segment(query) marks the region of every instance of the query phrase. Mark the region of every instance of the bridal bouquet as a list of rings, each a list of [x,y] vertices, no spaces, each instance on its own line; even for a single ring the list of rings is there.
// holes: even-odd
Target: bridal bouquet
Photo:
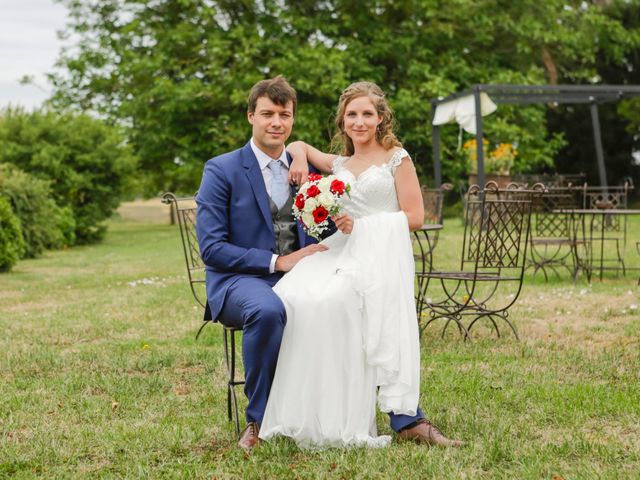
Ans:
[[[328,229],[330,217],[338,214],[340,210],[339,198],[350,191],[350,185],[343,182],[334,175],[323,176],[316,174],[310,174],[307,181],[300,188],[296,196],[293,208],[293,214],[295,218],[300,220],[307,234],[319,240],[321,233]]]

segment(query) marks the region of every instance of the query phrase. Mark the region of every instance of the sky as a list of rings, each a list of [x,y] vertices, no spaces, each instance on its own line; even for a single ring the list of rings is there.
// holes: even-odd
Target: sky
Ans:
[[[56,32],[65,26],[67,11],[64,6],[51,0],[0,0],[0,109],[10,105],[14,106],[21,105],[30,110],[40,105],[51,94],[51,87],[44,74],[51,71],[59,51],[63,44],[57,37]],[[36,82],[44,91],[31,85],[21,86],[18,80],[25,75],[33,76]]]

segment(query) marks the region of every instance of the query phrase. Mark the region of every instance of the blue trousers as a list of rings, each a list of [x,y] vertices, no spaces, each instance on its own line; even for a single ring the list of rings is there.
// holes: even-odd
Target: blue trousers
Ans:
[[[281,277],[281,274],[273,274],[263,277],[244,277],[237,280],[229,289],[219,319],[225,325],[242,328],[242,351],[245,374],[245,393],[248,399],[246,414],[247,422],[262,423],[268,397],[275,372],[282,337],[286,321],[285,307],[279,297],[271,289]],[[391,426],[395,432],[425,417],[419,408],[416,416],[389,414]]]

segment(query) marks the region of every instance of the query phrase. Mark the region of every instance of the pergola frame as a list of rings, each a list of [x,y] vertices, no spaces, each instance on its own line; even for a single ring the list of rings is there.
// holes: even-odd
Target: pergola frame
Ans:
[[[498,84],[475,84],[468,90],[453,94],[445,98],[431,99],[432,111],[432,122],[435,115],[437,106],[464,96],[473,95],[475,102],[475,112],[481,112],[480,96],[481,92],[486,92],[495,104],[542,104],[546,103],[567,104],[589,104],[592,122],[593,133],[599,177],[601,186],[607,186],[607,180],[603,150],[598,109],[598,105],[604,103],[617,102],[623,99],[640,96],[640,86],[620,85],[520,85]],[[485,183],[483,138],[483,122],[482,115],[475,114],[478,175],[478,181],[481,186]],[[441,153],[440,142],[440,125],[432,125],[432,141],[434,168],[434,176],[436,187],[442,185]]]

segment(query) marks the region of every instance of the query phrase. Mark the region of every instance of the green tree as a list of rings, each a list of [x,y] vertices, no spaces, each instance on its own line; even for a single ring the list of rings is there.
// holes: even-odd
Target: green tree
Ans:
[[[621,63],[635,41],[617,17],[608,15],[609,6],[575,0],[523,0],[519,2],[500,0],[376,0],[370,2],[289,0],[237,1],[167,0],[155,3],[148,0],[66,0],[73,17],[68,29],[80,38],[79,44],[62,55],[58,64],[65,73],[52,77],[57,88],[54,103],[98,112],[106,118],[128,126],[133,147],[141,159],[141,167],[149,176],[148,192],[170,189],[192,192],[197,186],[203,162],[216,154],[241,146],[248,139],[245,99],[251,85],[264,77],[283,73],[299,91],[300,107],[293,135],[322,147],[328,147],[333,113],[341,90],[350,82],[365,79],[377,82],[388,94],[399,120],[399,134],[426,177],[431,171],[429,99],[463,89],[474,83],[511,83],[582,82],[594,79],[597,57],[604,54],[610,62]],[[526,162],[516,168],[529,169],[550,163],[561,143],[548,137],[543,106],[501,110],[499,120],[487,122],[487,133],[497,141],[517,142]],[[445,131],[445,160],[455,158],[457,131]],[[449,161],[444,174],[452,178],[460,173],[460,164]]]
[[[640,98],[635,98],[599,105],[599,114],[607,175],[609,184],[620,183],[624,178],[632,177],[637,185],[640,181],[640,169],[633,156],[633,152],[640,152]],[[618,52],[613,52],[620,57],[612,58],[607,54],[607,50],[598,51],[595,57],[594,79],[606,84],[621,84],[636,85],[640,83],[640,2],[611,2],[606,11],[608,16],[614,19],[622,25],[625,37],[631,40],[630,47]],[[567,145],[558,154],[557,167],[565,172],[580,171],[587,174],[588,182],[597,184],[599,180],[596,163],[591,121],[588,106],[577,105],[565,108],[549,109],[548,120],[552,129],[564,131],[567,139]],[[607,43],[608,37],[604,35],[600,41]]]
[[[119,129],[107,125],[103,122],[84,114],[60,113],[45,111],[26,112],[20,109],[8,109],[0,112],[0,163],[11,163],[35,177],[50,182],[53,200],[61,207],[69,207],[75,220],[75,236],[78,243],[98,241],[103,235],[105,228],[102,222],[111,216],[118,205],[129,177],[135,170],[135,160]]]

